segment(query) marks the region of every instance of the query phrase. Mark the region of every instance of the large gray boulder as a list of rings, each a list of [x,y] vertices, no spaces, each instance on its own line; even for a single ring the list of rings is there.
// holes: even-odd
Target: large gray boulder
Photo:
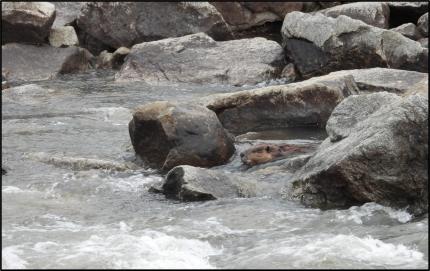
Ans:
[[[81,31],[85,32],[106,45],[116,49],[120,47],[130,47],[135,44],[143,42],[187,35],[200,32],[204,32],[218,40],[222,40],[226,38],[231,38],[231,31],[216,8],[206,2],[93,2],[87,2],[83,8],[77,21],[77,25]]]
[[[282,21],[287,13],[294,11],[301,11],[303,7],[303,2],[208,2],[211,4],[219,11],[225,20],[231,27],[232,30],[242,30],[251,28],[269,22]]]
[[[367,69],[360,69],[348,70],[333,72],[329,74],[334,77],[352,75],[361,93],[385,91],[397,94],[402,94],[415,84],[423,80],[428,81],[428,73],[424,73],[412,71],[384,68],[371,68]]]
[[[224,94],[219,94],[203,98],[200,102],[205,105],[210,109],[217,113],[218,117],[225,128],[231,132],[237,134],[254,131],[279,129],[281,128],[311,126],[316,127],[324,127],[326,122],[335,106],[346,97],[352,94],[358,94],[358,89],[351,75],[347,75],[335,76],[327,75],[325,76],[317,77],[304,81],[285,85],[273,86]]]
[[[428,12],[419,18],[419,19],[417,23],[419,32],[425,37],[428,37]]]
[[[292,59],[299,73],[305,78],[328,73],[332,71],[361,68],[386,67],[424,72],[428,72],[428,49],[424,48],[417,42],[407,38],[399,33],[392,31],[370,26],[360,21],[342,15],[336,18],[330,18],[318,13],[314,14],[307,14],[299,12],[292,12],[286,15],[282,28],[283,42],[288,57]]]
[[[326,9],[318,11],[320,13],[326,16],[335,18],[341,15],[349,16],[350,18],[359,20],[365,23],[376,27],[385,28],[389,28],[390,11],[389,7],[386,3],[380,2],[381,3],[373,2],[359,2],[355,3],[352,3],[340,5]]]
[[[59,74],[66,73],[72,73],[84,71],[89,68],[89,61],[91,56],[87,50],[78,47],[58,48],[45,45],[43,46],[39,46],[11,43],[2,46],[2,66],[8,73],[8,80],[13,81],[23,81],[44,80],[53,78]]]
[[[120,71],[115,77],[118,81],[140,80],[150,84],[169,84],[173,82],[230,84],[234,85],[255,84],[276,77],[281,71],[283,63],[283,49],[278,43],[262,38],[247,39],[217,42],[203,32],[178,38],[171,38],[157,41],[141,43],[133,46]]]
[[[129,131],[131,139],[135,152],[150,166],[164,170],[169,170],[178,165],[190,165],[204,167],[209,167],[226,163],[235,151],[233,140],[226,132],[219,121],[215,113],[202,106],[192,104],[188,104],[164,102],[155,102],[139,107],[135,112],[132,119],[129,124]]]
[[[53,4],[46,2],[2,2],[2,44],[14,42],[19,42],[37,44],[45,42],[49,34],[50,29],[55,19],[55,7]]]
[[[369,94],[349,97],[340,103],[333,112],[326,126],[329,137],[320,146],[316,152],[303,167],[294,174],[293,178],[291,197],[300,199],[304,205],[321,208],[342,208],[371,201],[398,208],[407,208],[409,212],[418,215],[428,212],[428,96],[416,95],[410,95],[403,98],[397,95],[385,92]]]

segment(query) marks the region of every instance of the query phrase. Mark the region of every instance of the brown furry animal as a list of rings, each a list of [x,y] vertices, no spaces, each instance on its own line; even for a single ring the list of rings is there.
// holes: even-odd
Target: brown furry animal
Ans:
[[[254,146],[244,152],[240,154],[242,162],[248,166],[252,166],[260,164],[265,163],[285,157],[291,154],[301,152],[299,153],[304,153],[309,146],[301,146],[286,144],[279,145],[271,144],[260,144],[255,146]]]

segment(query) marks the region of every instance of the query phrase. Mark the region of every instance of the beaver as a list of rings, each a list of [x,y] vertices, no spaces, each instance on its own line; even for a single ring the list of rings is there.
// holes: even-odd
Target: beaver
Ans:
[[[282,144],[278,145],[274,144],[260,144],[255,146],[254,146],[244,152],[240,154],[242,162],[248,166],[252,166],[284,158],[289,155],[295,153],[304,153],[310,146],[302,146],[286,144]]]

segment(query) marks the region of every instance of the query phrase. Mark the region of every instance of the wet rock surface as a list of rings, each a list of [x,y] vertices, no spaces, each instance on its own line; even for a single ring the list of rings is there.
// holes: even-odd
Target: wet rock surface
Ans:
[[[412,214],[419,215],[427,212],[428,204],[428,97],[414,95],[403,98],[390,93],[382,92],[368,95],[352,96],[345,100],[333,111],[332,116],[327,125],[327,131],[330,137],[323,142],[314,155],[294,176],[292,198],[299,198],[304,205],[325,208],[346,207],[372,201],[399,208],[407,208]],[[361,107],[358,118],[353,117],[357,110]]]
[[[281,71],[283,64],[283,50],[278,43],[261,38],[245,39],[220,42],[215,41],[204,33],[200,33],[177,38],[172,38],[134,45],[124,64],[116,77],[116,81],[128,81],[139,80],[153,85],[177,82],[192,83],[213,83],[239,85],[247,84],[251,85],[277,77]]]
[[[164,102],[155,102],[138,108],[133,115],[133,118],[129,124],[129,130],[132,143],[137,154],[150,166],[164,170],[169,170],[178,165],[190,165],[204,167],[208,167],[226,163],[235,150],[233,143],[233,139],[228,135],[213,112],[202,106],[187,104]]]
[[[22,81],[41,80],[53,78],[59,74],[66,73],[72,73],[86,71],[89,67],[89,61],[91,56],[87,50],[79,47],[57,48],[46,45],[39,46],[11,43],[2,46],[2,66],[9,74],[10,81]]]

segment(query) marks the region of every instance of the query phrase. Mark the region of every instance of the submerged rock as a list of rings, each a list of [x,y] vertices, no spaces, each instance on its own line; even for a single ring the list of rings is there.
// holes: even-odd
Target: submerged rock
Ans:
[[[371,68],[367,69],[360,69],[339,71],[330,73],[331,76],[343,76],[352,75],[361,93],[385,91],[394,93],[401,94],[408,90],[413,85],[423,80],[428,80],[428,73],[424,73],[412,71],[386,68]]]
[[[79,45],[79,43],[78,38],[74,29],[72,26],[61,26],[63,27],[52,28],[50,32],[49,41],[50,45],[54,47],[64,47],[75,46]]]
[[[321,13],[326,16],[335,18],[341,15],[347,16],[353,19],[359,20],[369,25],[382,28],[389,28],[390,11],[389,7],[386,3],[380,2],[381,3],[373,2],[358,2],[356,3],[352,3],[340,5],[319,11],[317,12]]]
[[[46,2],[2,2],[2,44],[14,42],[20,42],[38,44],[45,42],[49,34],[50,29],[55,19],[55,7],[53,4]]]
[[[292,59],[298,71],[304,79],[317,75],[328,73],[332,71],[349,69],[378,67],[386,67],[424,72],[428,72],[428,49],[423,48],[418,42],[411,40],[396,32],[371,26],[343,15],[336,18],[330,18],[318,13],[313,15],[299,12],[290,12],[285,18],[282,29],[282,33],[287,56]]]
[[[89,62],[91,55],[86,49],[72,46],[67,48],[57,48],[45,45],[43,46],[37,46],[11,43],[2,46],[2,67],[6,69],[9,73],[9,79],[12,81],[20,81],[43,80],[50,79],[59,74],[66,73],[73,73],[87,70],[89,66]]]
[[[112,48],[116,49],[120,47],[130,47],[135,44],[143,42],[187,35],[200,32],[204,32],[216,39],[220,39],[231,38],[231,32],[220,13],[211,5],[206,2],[97,2],[87,2],[83,8],[77,22],[79,28],[102,43]]]
[[[217,42],[203,33],[199,33],[178,38],[171,38],[158,41],[141,43],[133,46],[130,53],[120,71],[116,76],[116,80],[122,81],[137,80],[144,81],[149,84],[166,84],[174,82],[201,83],[214,83],[238,85],[249,84],[255,84],[278,76],[283,66],[283,50],[278,43],[261,38],[257,38]]]
[[[135,164],[129,163],[121,163],[113,161],[89,158],[73,157],[55,155],[51,155],[46,153],[41,152],[39,153],[31,153],[24,156],[30,159],[49,164],[59,167],[63,167],[70,168],[74,170],[104,169],[109,170],[122,171],[134,169],[138,168]]]
[[[329,137],[320,145],[315,154],[293,177],[293,190],[291,196],[299,199],[305,205],[320,208],[342,208],[371,201],[398,208],[407,208],[409,212],[418,215],[425,213],[428,209],[428,96],[412,95],[404,98],[387,92],[376,93],[349,97],[336,107],[327,124],[327,130]]]
[[[352,94],[358,94],[358,89],[354,81],[352,76],[335,76],[327,75],[314,78],[304,81],[285,85],[273,86],[257,89],[241,91],[232,93],[212,95],[201,100],[200,102],[216,113],[224,127],[234,134],[239,134],[253,131],[270,130],[282,128],[311,126],[314,127],[324,127],[326,122],[335,106],[346,97]]]
[[[233,140],[226,132],[219,121],[215,113],[202,106],[190,104],[163,102],[153,102],[137,109],[133,115],[133,119],[129,122],[129,132],[134,149],[139,156],[151,167],[167,170],[179,165],[190,165],[204,167],[209,167],[226,163],[235,151]]]

